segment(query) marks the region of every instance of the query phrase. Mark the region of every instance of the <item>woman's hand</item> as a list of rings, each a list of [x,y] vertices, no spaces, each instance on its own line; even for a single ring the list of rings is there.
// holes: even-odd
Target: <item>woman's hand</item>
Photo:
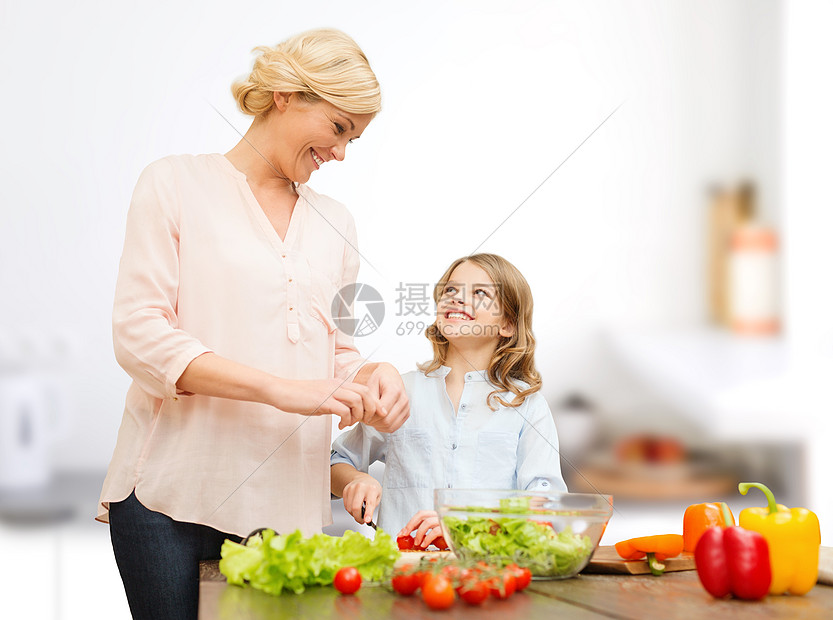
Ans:
[[[337,428],[343,429],[376,414],[380,405],[370,388],[356,383],[346,382],[339,379],[313,380],[293,380],[279,379],[277,383],[272,405],[282,410],[305,415],[338,415],[341,419]]]
[[[382,492],[381,484],[374,478],[368,474],[360,473],[351,482],[344,486],[343,493],[343,501],[345,509],[349,512],[358,523],[363,524],[371,523],[375,509],[380,503]],[[362,510],[363,505],[365,509],[362,517]]]
[[[382,362],[365,365],[357,374],[355,381],[364,384],[369,388],[372,395],[378,398],[380,405],[373,413],[364,415],[362,422],[381,432],[389,433],[399,429],[409,416],[409,401],[399,372],[392,364]]]
[[[438,514],[434,511],[423,510],[416,513],[396,536],[406,536],[415,530],[414,537],[415,546],[425,550],[434,540],[442,536],[442,530],[439,519]]]

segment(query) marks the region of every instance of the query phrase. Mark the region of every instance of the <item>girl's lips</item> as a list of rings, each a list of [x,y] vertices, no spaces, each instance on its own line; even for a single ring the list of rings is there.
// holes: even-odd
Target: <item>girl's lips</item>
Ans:
[[[445,312],[445,318],[452,320],[466,320],[470,321],[474,319],[472,316],[465,312],[457,310],[450,310]]]

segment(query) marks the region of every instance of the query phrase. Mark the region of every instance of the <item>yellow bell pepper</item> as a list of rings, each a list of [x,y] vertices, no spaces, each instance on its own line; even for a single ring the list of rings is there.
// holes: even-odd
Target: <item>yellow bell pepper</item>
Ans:
[[[750,488],[758,488],[766,495],[768,507],[743,509],[739,516],[739,523],[742,528],[758,532],[763,535],[769,546],[772,580],[769,594],[785,594],[803,595],[811,590],[817,581],[820,541],[820,528],[817,516],[812,512],[804,508],[788,508],[775,502],[774,494],[761,483],[740,483],[739,488],[740,493],[745,495]]]

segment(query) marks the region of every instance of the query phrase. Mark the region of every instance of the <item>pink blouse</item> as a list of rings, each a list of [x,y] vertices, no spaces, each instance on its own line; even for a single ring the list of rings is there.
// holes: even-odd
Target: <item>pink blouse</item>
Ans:
[[[208,351],[284,378],[319,379],[350,376],[363,362],[351,339],[335,327],[330,311],[331,300],[341,286],[355,281],[359,266],[354,221],[343,205],[302,185],[285,240],[281,240],[249,188],[246,177],[221,154],[167,157],[148,166],[140,177],[132,197],[116,289],[113,319],[115,358],[132,379],[112,460],[103,486],[97,520],[108,522],[109,502],[124,500],[134,489],[141,504],[181,521],[197,523],[242,536],[261,526],[285,533],[299,529],[309,535],[332,522],[329,499],[329,459],[332,423],[330,416],[301,416],[261,404],[177,393],[176,382],[192,359]]]

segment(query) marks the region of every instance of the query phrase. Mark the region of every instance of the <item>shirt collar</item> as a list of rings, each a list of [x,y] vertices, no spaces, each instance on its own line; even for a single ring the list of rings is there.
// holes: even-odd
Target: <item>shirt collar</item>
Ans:
[[[473,370],[465,374],[465,383],[474,382],[488,382],[488,370]],[[451,372],[451,368],[443,365],[436,369],[426,374],[426,376],[436,378],[444,378]]]

